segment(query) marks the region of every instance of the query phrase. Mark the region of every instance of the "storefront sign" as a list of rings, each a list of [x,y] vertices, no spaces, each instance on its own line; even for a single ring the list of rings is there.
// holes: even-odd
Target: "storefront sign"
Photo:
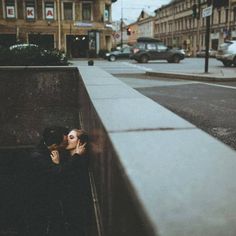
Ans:
[[[105,26],[108,28],[112,28],[112,24],[106,24]]]
[[[91,27],[94,25],[91,23],[80,22],[76,22],[75,21],[74,26],[81,27]]]
[[[105,9],[104,12],[104,20],[105,22],[109,20],[109,11]]]
[[[26,18],[30,20],[35,19],[35,8],[33,7],[26,7]]]
[[[15,18],[16,17],[15,14],[15,6],[6,6],[6,14],[7,18]]]
[[[54,19],[54,8],[46,7],[45,11],[46,13],[46,19],[50,20]]]
[[[212,14],[212,6],[210,6],[208,7],[204,9],[203,8],[202,14],[203,19],[205,17],[211,16]]]

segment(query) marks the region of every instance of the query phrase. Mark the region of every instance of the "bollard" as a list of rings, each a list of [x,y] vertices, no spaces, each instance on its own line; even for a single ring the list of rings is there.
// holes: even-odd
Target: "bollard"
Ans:
[[[94,65],[94,61],[92,60],[88,60],[88,66],[93,66]]]

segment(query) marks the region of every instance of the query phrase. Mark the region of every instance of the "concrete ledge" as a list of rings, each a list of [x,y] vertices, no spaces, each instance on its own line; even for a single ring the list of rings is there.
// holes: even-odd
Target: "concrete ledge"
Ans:
[[[235,82],[236,80],[236,76],[234,77],[226,77],[214,74],[204,74],[206,73],[198,74],[190,74],[186,73],[170,72],[146,72],[147,75],[155,77],[171,78],[176,79],[188,80],[201,81],[205,81],[210,82],[208,81],[217,82]]]
[[[227,146],[178,116],[127,86],[109,74],[94,66],[93,68],[83,67],[78,68],[83,82],[84,88],[83,94],[91,101],[82,105],[83,109],[82,122],[85,128],[98,140],[92,162],[99,202],[102,214],[103,224],[107,231],[104,235],[169,236],[234,236],[236,231],[236,171],[236,152]],[[105,217],[109,214],[109,220]]]

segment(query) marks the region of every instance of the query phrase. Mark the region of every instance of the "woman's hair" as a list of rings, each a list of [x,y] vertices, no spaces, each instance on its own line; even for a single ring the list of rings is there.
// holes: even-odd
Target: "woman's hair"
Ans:
[[[83,144],[84,143],[88,143],[89,141],[89,136],[88,135],[84,130],[80,129],[73,129],[73,131],[75,131],[77,135],[78,139],[80,139],[81,143]]]

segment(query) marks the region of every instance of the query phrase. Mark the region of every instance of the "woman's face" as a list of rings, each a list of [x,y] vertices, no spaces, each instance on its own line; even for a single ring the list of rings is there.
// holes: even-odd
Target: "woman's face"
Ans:
[[[79,139],[78,139],[76,131],[73,130],[69,132],[68,137],[68,144],[66,148],[67,150],[71,150],[75,149],[77,144],[78,144]]]

